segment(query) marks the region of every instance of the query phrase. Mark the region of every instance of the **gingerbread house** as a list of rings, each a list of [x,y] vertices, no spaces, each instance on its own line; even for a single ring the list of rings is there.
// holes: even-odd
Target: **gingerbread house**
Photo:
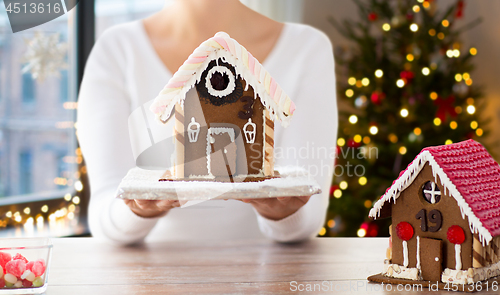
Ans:
[[[383,276],[400,279],[448,282],[460,284],[470,284],[500,275],[500,166],[480,143],[472,140],[448,145],[425,148],[399,176],[381,198],[374,205],[369,214],[372,219],[392,217],[391,236],[392,242],[388,251]]]
[[[274,177],[274,122],[276,118],[284,127],[288,125],[295,109],[295,105],[271,76],[248,51],[225,33],[219,32],[213,37],[202,43],[188,58],[156,98],[150,109],[163,125],[173,117],[175,121],[175,152],[173,178],[178,179],[205,179],[221,181],[244,181],[249,178],[260,179]]]

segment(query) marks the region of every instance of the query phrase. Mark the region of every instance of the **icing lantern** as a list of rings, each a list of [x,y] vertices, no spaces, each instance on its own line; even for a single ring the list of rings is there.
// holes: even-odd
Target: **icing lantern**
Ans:
[[[413,237],[414,231],[413,227],[407,222],[400,222],[396,227],[396,232],[398,237],[404,241],[408,241],[409,240]]]
[[[246,142],[249,143],[253,143],[255,142],[256,130],[256,124],[251,122],[253,121],[249,118],[247,123],[245,124],[243,129],[245,136]],[[251,130],[250,128],[251,126]]]
[[[192,117],[190,122],[187,128],[188,128],[188,132],[189,142],[194,143],[192,142],[197,142],[200,130],[200,124],[197,122],[196,122],[194,117]]]
[[[407,241],[411,239],[413,237],[414,231],[413,227],[407,222],[400,222],[396,227],[396,232],[398,237],[403,240],[403,262],[404,267],[408,267],[408,250]]]
[[[462,266],[461,259],[461,245],[465,240],[465,235],[464,231],[460,226],[456,225],[452,225],[452,226],[448,228],[447,234],[447,238],[451,243],[455,244],[455,252],[456,270],[461,270]]]

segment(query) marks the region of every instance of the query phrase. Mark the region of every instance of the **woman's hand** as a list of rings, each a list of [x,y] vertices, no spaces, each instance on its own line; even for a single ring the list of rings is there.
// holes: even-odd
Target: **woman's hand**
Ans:
[[[180,207],[179,200],[148,200],[128,199],[124,200],[126,205],[130,208],[132,212],[141,217],[148,218],[159,217],[163,216],[171,209],[176,207]]]
[[[257,211],[260,215],[268,219],[275,220],[280,220],[287,217],[291,215],[300,209],[304,205],[308,202],[310,196],[305,196],[303,197],[284,197],[261,199],[242,199],[243,202],[251,204]]]

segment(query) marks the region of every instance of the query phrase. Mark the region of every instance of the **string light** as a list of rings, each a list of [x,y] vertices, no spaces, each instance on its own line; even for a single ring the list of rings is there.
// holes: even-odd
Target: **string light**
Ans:
[[[405,155],[407,152],[407,148],[405,146],[401,146],[399,149],[399,153],[402,155]]]
[[[351,115],[349,118],[349,122],[352,124],[356,124],[358,121],[358,117],[355,115]]]
[[[333,194],[334,197],[338,199],[339,198],[342,196],[342,191],[340,189],[336,189]]]
[[[81,181],[76,181],[74,186],[76,191],[78,191],[79,192],[83,190],[83,185]]]
[[[477,121],[473,121],[470,123],[470,127],[473,129],[479,128],[478,127],[478,122]]]
[[[369,79],[367,78],[363,78],[361,82],[364,87],[365,85],[365,87],[369,85],[370,83]]]
[[[441,33],[438,33],[437,37],[439,38],[437,39],[443,40],[445,37],[444,33],[440,32]]]
[[[27,208],[24,208],[23,212],[28,215],[30,214],[31,210],[29,207],[25,207]]]
[[[447,57],[451,58],[454,57],[454,53],[453,50],[450,49],[446,51],[446,53]]]
[[[418,5],[414,5],[412,9],[415,13],[418,13],[420,11],[420,7]]]
[[[363,176],[364,177],[360,177],[358,181],[359,183],[359,184],[363,186],[367,184],[367,178]]]
[[[372,201],[370,200],[365,200],[364,204],[365,208],[371,208],[372,204]]]
[[[352,86],[354,86],[356,83],[356,78],[352,77],[351,76],[348,80],[348,84]]]
[[[405,108],[403,108],[402,110],[401,108],[400,115],[404,118],[405,118],[409,115],[409,111]]]
[[[442,122],[440,118],[435,118],[433,122],[435,126],[440,126]]]
[[[462,112],[462,107],[458,106],[456,108],[455,106],[455,111],[457,114],[461,114]]]
[[[457,58],[460,56],[460,51],[458,49],[454,49],[453,52],[453,56]]]
[[[398,138],[395,134],[391,133],[391,135],[390,133],[388,137],[389,141],[391,141],[393,143],[397,143],[398,139]]]
[[[473,105],[469,105],[468,107],[467,105],[467,112],[472,115],[473,114],[474,114],[476,110],[474,106]]]
[[[362,136],[358,134],[356,135],[355,135],[353,139],[356,143],[360,143],[362,140]]]
[[[362,228],[360,228],[359,230],[358,228],[357,235],[359,237],[365,237],[366,233],[366,230]]]
[[[470,74],[468,73],[463,73],[462,76],[464,80],[466,80],[470,79]]]
[[[430,74],[430,69],[428,67],[424,67],[423,69],[422,67],[422,74],[426,76]]]
[[[391,28],[390,24],[386,23],[385,22],[382,26],[382,29],[387,32],[387,30],[388,32]]]
[[[326,234],[326,230],[325,227],[322,227],[320,231],[319,230],[319,235],[322,236]]]
[[[472,56],[473,54],[473,56],[477,54],[477,49],[475,47],[471,47],[469,51]]]
[[[369,136],[365,136],[363,139],[363,143],[368,144],[372,141],[371,140]]]
[[[369,128],[369,132],[373,135],[376,135],[378,132],[378,127],[374,126],[372,126]]]
[[[354,91],[351,89],[347,89],[345,93],[347,97],[352,97],[354,95]]]
[[[458,127],[458,125],[456,121],[451,121],[450,124],[450,128],[454,130]]]
[[[406,57],[409,62],[412,62],[414,60],[414,56],[412,54],[408,54]]]
[[[404,80],[400,79],[398,79],[396,83],[396,85],[400,88],[404,87],[405,85],[405,84]]]
[[[378,78],[381,78],[383,75],[383,71],[381,69],[377,69],[375,72],[375,76]]]
[[[430,7],[430,3],[428,1],[424,1],[423,3],[423,7],[426,9],[428,9]]]
[[[355,84],[357,88],[361,88],[363,85],[361,80],[356,81],[356,84]]]
[[[419,28],[417,24],[415,23],[414,23],[410,25],[410,30],[414,32],[417,32]]]
[[[465,81],[466,85],[470,86],[471,84],[472,86],[472,79],[468,79]]]
[[[445,145],[449,145],[453,143],[452,140],[449,139],[445,141]]]
[[[339,185],[340,189],[344,190],[347,189],[348,185],[349,184],[345,181],[341,181]]]
[[[442,26],[447,27],[449,26],[449,21],[445,19],[441,22]]]
[[[332,219],[327,222],[327,226],[330,228],[334,228],[336,224],[335,220]]]
[[[341,147],[345,145],[345,143],[346,143],[344,138],[338,138],[337,143],[337,145]]]
[[[428,33],[429,33],[430,36],[435,36],[436,34],[436,33],[435,29],[430,29]]]
[[[431,92],[430,97],[432,100],[436,100],[438,98],[438,94],[435,92]]]
[[[41,211],[44,213],[47,213],[49,209],[50,208],[46,205],[44,205],[41,207]]]
[[[66,201],[70,201],[72,197],[71,194],[67,193],[69,194],[65,194],[64,198]]]
[[[426,0],[417,0],[417,2],[422,3]]]
[[[483,130],[480,128],[479,127],[476,131],[476,135],[478,136],[482,136],[483,134]]]
[[[462,75],[459,73],[458,72],[455,76],[455,80],[458,82],[462,81]]]
[[[474,103],[474,99],[472,97],[468,97],[466,101],[467,105],[473,105]]]
[[[75,196],[72,201],[74,204],[78,205],[80,202],[80,198],[77,196]]]
[[[5,216],[8,218],[11,218],[12,217],[12,213],[13,212],[10,211],[6,212]]]

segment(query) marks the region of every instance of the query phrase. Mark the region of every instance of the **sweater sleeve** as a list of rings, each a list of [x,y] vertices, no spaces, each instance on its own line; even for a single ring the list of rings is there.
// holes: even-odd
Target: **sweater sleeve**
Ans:
[[[276,166],[298,166],[306,169],[309,173],[321,185],[322,193],[312,196],[308,202],[295,213],[281,220],[273,221],[257,215],[259,227],[265,236],[281,242],[293,242],[315,237],[324,224],[329,200],[329,194],[333,173],[338,123],[338,113],[337,109],[333,51],[332,46],[327,36],[313,28],[302,26],[308,31],[307,38],[297,41],[304,45],[300,47],[300,54],[295,53],[293,59],[298,62],[301,67],[291,68],[299,75],[293,93],[288,93],[297,106],[290,127],[281,130],[282,134],[275,147]]]
[[[88,220],[91,232],[94,237],[101,238],[120,244],[130,244],[142,241],[156,223],[157,219],[145,219],[134,214],[122,200],[115,198],[118,185],[129,169],[135,167],[135,160],[132,153],[128,129],[128,118],[131,112],[131,104],[125,81],[125,74],[126,46],[121,46],[119,36],[114,29],[110,29],[101,36],[95,45],[89,57],[80,90],[78,105],[78,138],[87,167],[91,190]]]

